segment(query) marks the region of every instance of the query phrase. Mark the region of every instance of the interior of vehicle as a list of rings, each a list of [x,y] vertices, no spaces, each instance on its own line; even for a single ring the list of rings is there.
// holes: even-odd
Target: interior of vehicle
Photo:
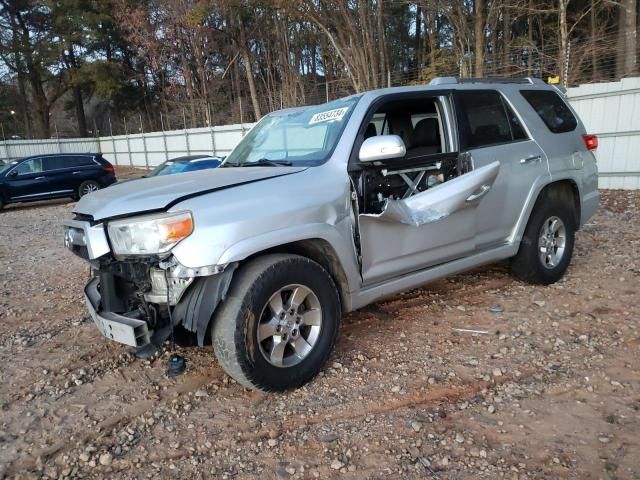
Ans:
[[[438,98],[432,97],[408,98],[388,101],[381,105],[370,117],[364,129],[362,142],[373,137],[383,135],[397,135],[401,137],[406,148],[405,157],[367,163],[353,162],[351,176],[360,198],[359,213],[373,214],[381,213],[389,199],[396,200],[408,198],[462,174],[466,171],[460,161],[458,153],[449,151],[445,137],[445,129]]]

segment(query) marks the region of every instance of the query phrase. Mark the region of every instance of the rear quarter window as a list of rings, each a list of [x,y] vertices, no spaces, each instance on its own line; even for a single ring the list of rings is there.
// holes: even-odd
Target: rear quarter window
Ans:
[[[92,156],[89,156],[83,155],[81,156],[76,156],[70,157],[69,162],[70,165],[75,166],[95,166],[96,164],[94,161]]]
[[[466,142],[466,148],[477,148],[514,141],[512,134],[512,127],[500,95],[497,91],[490,91],[470,90],[470,91],[457,91],[459,119]]]
[[[520,92],[525,99],[533,108],[551,132],[556,134],[569,132],[575,130],[577,126],[577,120],[569,108],[561,97],[556,92],[548,90],[521,90]]]

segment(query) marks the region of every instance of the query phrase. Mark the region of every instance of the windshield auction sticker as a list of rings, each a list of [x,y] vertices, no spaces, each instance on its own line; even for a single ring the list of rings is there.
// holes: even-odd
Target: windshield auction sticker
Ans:
[[[313,115],[309,121],[309,125],[323,122],[336,121],[340,121],[344,116],[348,110],[348,107],[342,107],[344,108],[335,109],[317,113]]]

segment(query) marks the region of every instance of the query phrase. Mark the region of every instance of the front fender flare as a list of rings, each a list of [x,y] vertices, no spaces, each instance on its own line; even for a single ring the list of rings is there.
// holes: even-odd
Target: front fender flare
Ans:
[[[361,286],[361,279],[351,228],[351,221],[348,217],[334,225],[319,223],[307,224],[289,227],[264,233],[254,237],[237,242],[225,250],[221,255],[218,263],[222,265],[242,261],[249,257],[279,246],[299,241],[319,239],[328,243],[336,253],[346,278],[349,292],[357,291]]]

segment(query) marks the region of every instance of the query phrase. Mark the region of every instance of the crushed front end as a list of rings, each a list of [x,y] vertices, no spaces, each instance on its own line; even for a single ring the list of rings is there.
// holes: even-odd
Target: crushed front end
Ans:
[[[111,222],[95,222],[89,217],[81,215],[64,223],[64,242],[66,247],[89,263],[91,268],[91,278],[84,290],[85,301],[90,314],[101,333],[108,338],[135,348],[140,352],[152,352],[168,338],[173,327],[180,325],[197,336],[198,344],[203,344],[212,314],[228,288],[234,266],[226,268],[217,266],[194,269],[184,268],[171,254],[171,245],[149,246],[158,230],[175,245],[180,237],[190,234],[184,220],[188,216],[168,214],[133,218],[128,225],[123,219]],[[127,237],[126,229],[131,229],[158,219],[162,222],[160,230],[149,228],[142,231],[140,237],[146,244],[139,247]],[[167,227],[166,218],[170,218],[173,223]],[[134,252],[122,251],[127,248]],[[179,225],[175,219],[182,221]]]

